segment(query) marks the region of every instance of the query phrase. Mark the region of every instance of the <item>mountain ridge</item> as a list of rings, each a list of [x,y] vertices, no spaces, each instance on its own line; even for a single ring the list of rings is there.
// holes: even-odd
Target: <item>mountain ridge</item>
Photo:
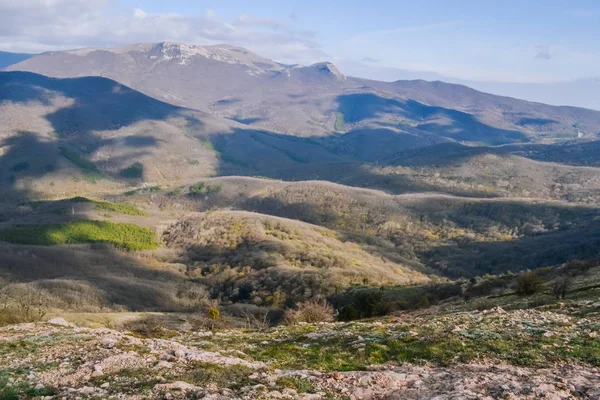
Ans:
[[[488,140],[486,136],[498,134],[498,129],[517,132],[531,142],[559,141],[565,138],[597,138],[600,133],[600,112],[574,107],[557,107],[489,94],[462,86],[437,82],[411,81],[381,82],[345,76],[332,63],[326,62],[305,66],[279,64],[242,48],[226,45],[200,46],[166,42],[131,45],[107,49],[93,48],[45,53],[11,66],[7,70],[24,70],[54,77],[105,76],[158,99],[180,106],[207,111],[216,116],[234,119],[259,129],[299,136],[327,136],[335,132],[346,133],[358,130],[384,129],[393,133],[433,134],[469,143],[501,144],[507,140]],[[341,102],[350,95],[371,95],[369,102],[358,106],[373,109],[365,119],[345,114]],[[470,125],[478,126],[475,134],[467,137],[451,133],[467,129],[474,131]],[[402,104],[410,100],[420,103],[417,110],[409,105],[408,112]],[[404,118],[398,118],[399,112],[406,114]]]

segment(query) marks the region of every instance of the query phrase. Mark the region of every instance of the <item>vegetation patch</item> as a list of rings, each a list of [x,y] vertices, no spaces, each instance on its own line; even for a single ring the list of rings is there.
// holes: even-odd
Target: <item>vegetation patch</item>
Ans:
[[[194,184],[189,187],[189,196],[195,196],[204,194],[219,193],[222,189],[222,184],[212,185],[206,184],[203,182],[199,182]]]
[[[336,115],[336,119],[334,127],[336,131],[344,131],[345,129],[345,118],[343,113],[339,112],[337,112]]]
[[[95,201],[96,205],[95,209],[98,210],[109,211],[128,215],[147,216],[147,213],[131,205],[127,204],[121,204],[106,202],[96,202]]]
[[[137,162],[126,168],[120,171],[120,176],[131,179],[139,179],[143,177],[144,167],[142,163],[138,162]]]
[[[68,200],[72,202],[87,203],[95,203],[96,205],[95,209],[99,211],[107,211],[119,213],[128,215],[145,216],[149,215],[146,212],[139,209],[134,206],[128,204],[110,203],[112,202],[98,201],[94,200],[83,197],[76,197]]]
[[[117,246],[131,251],[138,250],[154,249],[158,246],[154,233],[148,229],[133,224],[121,223],[117,224],[103,221],[80,220],[60,224],[26,225],[17,226],[0,231],[0,240],[12,243],[47,246],[68,244],[87,243],[96,243],[100,242],[111,243]]]
[[[249,378],[255,371],[243,365],[232,365],[228,366],[209,363],[197,362],[190,365],[190,367],[184,375],[184,380],[199,386],[205,386],[208,384],[214,384],[220,387],[224,387],[235,390],[245,386],[256,384],[257,382]]]
[[[83,170],[83,175],[84,179],[90,183],[94,183],[101,178],[101,174],[93,162],[87,160],[81,157],[80,154],[68,148],[64,147],[60,147],[60,154],[65,158],[78,167]]]

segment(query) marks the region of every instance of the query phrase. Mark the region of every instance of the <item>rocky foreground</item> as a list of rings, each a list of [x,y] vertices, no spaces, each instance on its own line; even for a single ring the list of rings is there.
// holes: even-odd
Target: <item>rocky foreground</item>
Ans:
[[[597,362],[600,327],[594,313],[586,318],[552,312],[491,310],[487,312],[472,312],[437,318],[397,318],[374,322],[334,323],[271,328],[265,331],[231,330],[216,332],[165,332],[164,338],[142,338],[133,333],[101,328],[96,329],[77,327],[60,318],[44,323],[16,325],[0,329],[0,398],[63,398],[166,399],[189,398],[214,399],[572,399],[600,399],[600,373]],[[531,348],[518,347],[524,342],[531,342]],[[520,352],[535,352],[516,359]]]

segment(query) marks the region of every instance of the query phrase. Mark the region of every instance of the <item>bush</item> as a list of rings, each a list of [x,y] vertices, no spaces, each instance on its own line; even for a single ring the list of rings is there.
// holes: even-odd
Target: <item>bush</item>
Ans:
[[[532,271],[528,271],[520,274],[517,280],[515,292],[521,296],[530,296],[537,293],[543,291],[545,287],[545,283],[543,279],[536,273]]]
[[[164,336],[166,330],[166,326],[163,319],[161,317],[154,315],[147,315],[145,317],[127,322],[123,324],[123,328],[124,328],[139,336],[148,338],[159,337]]]
[[[199,195],[204,193],[205,191],[205,186],[206,186],[204,182],[199,182],[194,184],[189,187],[189,194],[193,196],[194,195]]]
[[[4,325],[28,322],[34,322],[42,320],[46,314],[48,309],[52,305],[53,300],[48,292],[33,285],[24,284],[14,284],[6,286],[0,290],[0,326]]]
[[[313,300],[299,303],[298,304],[296,309],[290,309],[286,311],[285,319],[288,324],[296,324],[302,322],[308,323],[327,322],[331,322],[335,319],[333,307],[325,301]]]
[[[557,299],[565,299],[567,293],[570,287],[572,282],[570,277],[562,277],[558,279],[552,284],[552,291],[554,295]]]

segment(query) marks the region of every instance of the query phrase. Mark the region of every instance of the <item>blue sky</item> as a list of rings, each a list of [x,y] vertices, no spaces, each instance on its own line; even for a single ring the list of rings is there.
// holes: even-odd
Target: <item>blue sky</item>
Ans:
[[[291,29],[313,32],[317,47],[330,59],[362,62],[374,67],[387,67],[410,70],[433,72],[460,79],[520,82],[557,82],[592,77],[599,74],[600,52],[600,1],[554,1],[550,0],[506,1],[467,0],[455,1],[430,0],[426,1],[284,1],[156,1],[130,0],[122,4],[152,13],[174,12],[189,15],[204,14],[208,9],[225,22],[232,22],[241,15],[287,23]],[[304,61],[305,55],[299,55],[299,62]]]
[[[282,62],[305,64],[326,60],[332,61],[346,74],[384,80],[414,78],[437,79],[473,85],[500,84],[498,91],[518,85],[529,85],[523,92],[535,91],[535,87],[584,80],[600,77],[600,1],[514,0],[497,1],[485,0],[429,0],[413,1],[373,0],[369,1],[307,0],[303,1],[267,0],[242,1],[238,0],[205,1],[201,0],[0,0],[0,50],[33,52],[87,46],[109,46],[137,42],[173,41],[200,44],[227,43],[246,47],[262,55]],[[578,91],[571,90],[579,100],[597,96],[597,92],[578,95]],[[548,102],[561,102],[560,90],[556,99]],[[564,99],[570,104],[577,100]]]

